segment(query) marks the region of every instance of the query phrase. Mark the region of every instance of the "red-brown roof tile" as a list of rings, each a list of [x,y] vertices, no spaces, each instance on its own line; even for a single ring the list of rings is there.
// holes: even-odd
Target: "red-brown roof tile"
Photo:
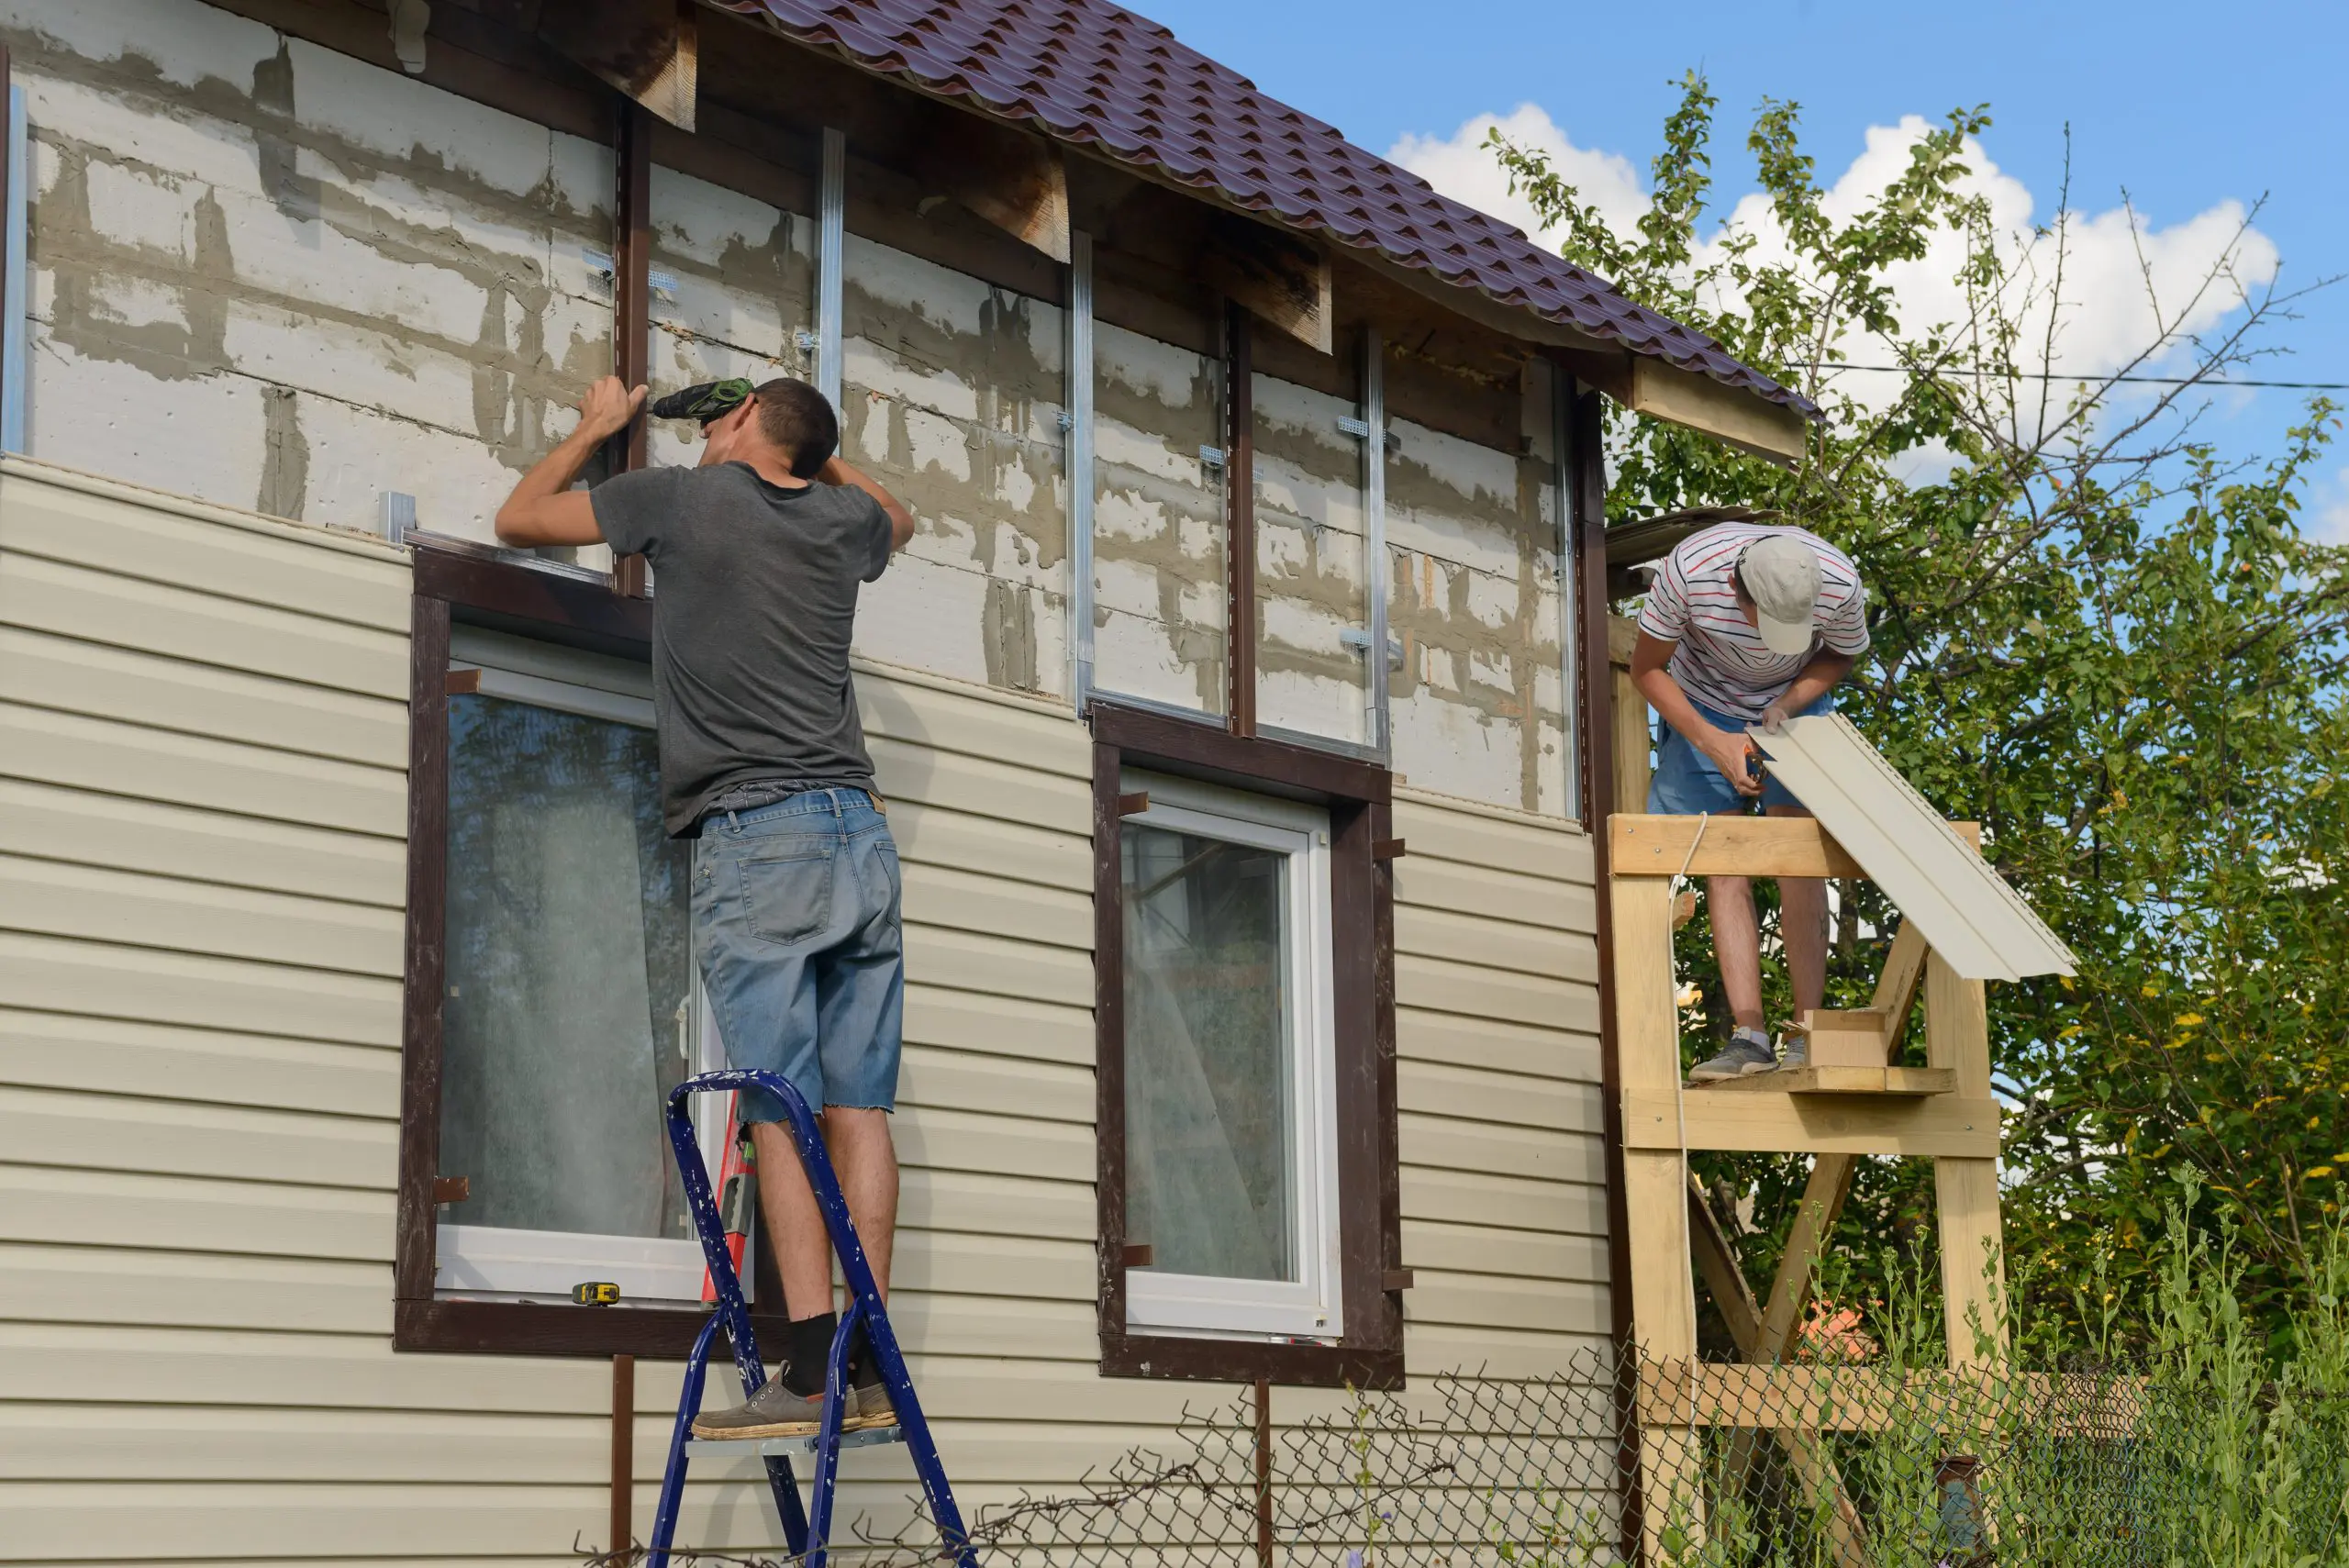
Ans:
[[[1340,244],[1375,250],[1394,261],[1810,415],[1817,411],[1805,397],[1735,361],[1713,339],[1625,299],[1602,280],[1533,244],[1520,230],[1437,193],[1422,179],[1348,141],[1335,128],[1270,98],[1231,70],[1179,43],[1167,28],[1103,0],[722,0],[737,11],[765,15],[785,33],[941,95],[964,97],[981,110],[1152,170],[1300,230],[1321,230]]]

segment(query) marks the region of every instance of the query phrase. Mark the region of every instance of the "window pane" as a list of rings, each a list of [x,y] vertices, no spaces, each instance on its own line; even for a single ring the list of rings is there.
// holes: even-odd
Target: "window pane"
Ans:
[[[1153,1248],[1153,1268],[1168,1273],[1258,1280],[1296,1280],[1291,1085],[1293,978],[1287,972],[1287,856],[1274,851],[1130,823],[1122,831],[1128,1235]]]
[[[662,1127],[663,1095],[684,1075],[692,1015],[686,846],[665,840],[660,821],[654,735],[640,728],[476,695],[451,697],[441,1173],[471,1177],[470,1197],[450,1216],[463,1224],[639,1237],[688,1238],[692,1231]]]

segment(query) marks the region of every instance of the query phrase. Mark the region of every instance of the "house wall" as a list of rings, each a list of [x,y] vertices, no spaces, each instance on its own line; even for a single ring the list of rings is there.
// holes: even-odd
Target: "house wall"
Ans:
[[[404,848],[407,583],[403,551],[10,459],[0,465],[0,1560],[568,1557],[573,1540],[600,1540],[607,1509],[608,1371],[591,1361],[394,1353],[391,1318]],[[1166,1445],[1181,1410],[1237,1395],[1211,1385],[1102,1379],[1095,1372],[1089,742],[1065,707],[868,664],[859,694],[905,864],[909,995],[899,1146],[907,1169],[896,1312],[964,1507],[1064,1489],[1136,1444]],[[1397,1013],[1408,1373],[1478,1367],[1505,1377],[1549,1373],[1606,1329],[1589,845],[1580,832],[1542,818],[1407,792],[1397,806]],[[685,1540],[766,1544],[763,1493],[742,1468],[695,1486]],[[649,1520],[676,1371],[639,1368],[638,1519]],[[895,1515],[911,1485],[900,1451],[852,1459],[844,1506]],[[1337,1396],[1280,1390],[1284,1420]]]

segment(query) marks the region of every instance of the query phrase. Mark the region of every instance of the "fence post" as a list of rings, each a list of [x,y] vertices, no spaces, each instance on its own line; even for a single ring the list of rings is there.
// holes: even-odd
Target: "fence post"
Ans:
[[[1253,1388],[1254,1440],[1253,1466],[1256,1528],[1256,1558],[1259,1568],[1272,1568],[1274,1558],[1274,1517],[1271,1481],[1272,1425],[1269,1406],[1270,1380],[1259,1378]]]

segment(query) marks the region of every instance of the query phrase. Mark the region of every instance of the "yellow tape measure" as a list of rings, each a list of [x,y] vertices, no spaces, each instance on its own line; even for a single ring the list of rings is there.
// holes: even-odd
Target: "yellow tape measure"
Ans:
[[[573,1289],[572,1297],[575,1304],[585,1306],[609,1306],[618,1303],[621,1295],[619,1287],[614,1283],[594,1282],[576,1284]]]

